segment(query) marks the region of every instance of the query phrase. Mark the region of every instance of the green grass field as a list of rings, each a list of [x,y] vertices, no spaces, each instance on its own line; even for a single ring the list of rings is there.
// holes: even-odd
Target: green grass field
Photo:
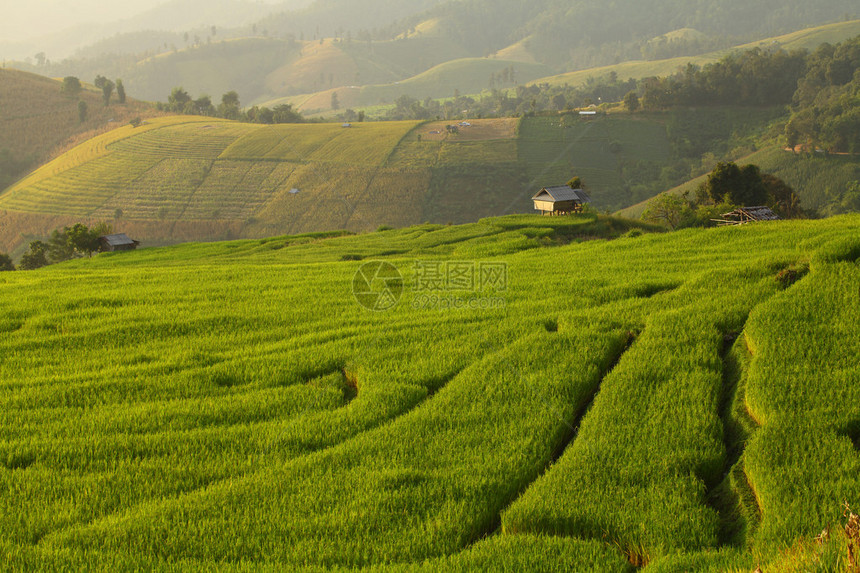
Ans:
[[[750,571],[777,571],[798,542],[840,523],[843,500],[860,506],[860,389],[859,216],[658,234],[627,220],[587,215],[559,219],[520,215],[457,226],[426,225],[359,235],[313,234],[223,243],[191,244],[81,259],[33,272],[0,273],[0,549],[0,568],[7,570],[405,570]]]

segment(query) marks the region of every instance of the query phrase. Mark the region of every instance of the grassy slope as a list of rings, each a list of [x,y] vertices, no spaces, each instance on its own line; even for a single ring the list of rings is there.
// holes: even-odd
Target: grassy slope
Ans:
[[[855,421],[860,420],[857,359],[858,216],[578,242],[577,238],[614,235],[632,223],[608,218],[515,216],[450,227],[432,225],[354,236],[299,236],[216,244],[192,244],[81,260],[35,272],[3,273],[0,456],[0,563],[8,570],[98,569],[271,570],[368,566],[378,571],[495,569],[526,570],[631,571],[630,561],[653,570],[749,570],[774,559],[799,536],[811,536],[839,520],[841,500],[860,503]],[[365,310],[352,295],[361,259],[389,261],[403,276],[400,304],[385,313]],[[720,519],[733,514],[735,502],[762,521],[743,539],[732,541],[720,535]],[[748,411],[758,423],[742,457],[726,455],[732,446],[722,430]],[[755,493],[732,502],[713,502],[718,481],[735,466]],[[743,391],[731,393],[724,336],[737,336],[745,353]],[[775,280],[781,269],[805,260],[811,273],[794,286]],[[502,304],[432,308],[433,298],[498,301]],[[467,283],[452,262],[474,264],[476,279]],[[443,270],[444,291],[431,291],[432,269]]]
[[[298,47],[284,40],[257,37],[226,40],[161,54],[142,61],[122,72],[129,91],[141,98],[153,101],[166,101],[173,87],[182,86],[195,98],[207,93],[216,104],[223,93],[233,90],[237,91],[244,105],[264,93],[277,81],[277,73],[274,79],[268,76],[299,58]]]
[[[73,99],[60,93],[62,82],[34,74],[11,69],[0,69],[0,101],[4,102],[0,110],[0,148],[7,149],[19,160],[32,158],[36,164],[40,164],[69,148],[72,144],[124,123],[135,117],[149,117],[157,114],[151,106],[129,99],[125,105],[117,105],[115,92],[111,107],[104,108],[101,92],[91,87]],[[84,123],[80,122],[78,111],[79,100],[86,101],[88,108],[88,118]]]

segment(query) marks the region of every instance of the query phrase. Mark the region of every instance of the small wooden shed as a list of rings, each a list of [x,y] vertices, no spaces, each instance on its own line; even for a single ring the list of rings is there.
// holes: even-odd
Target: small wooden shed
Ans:
[[[116,234],[106,235],[99,238],[100,251],[103,252],[122,251],[135,250],[140,243],[130,238],[124,233]]]
[[[768,207],[764,206],[753,206],[751,207],[742,207],[728,213],[722,214],[723,219],[712,219],[712,221],[719,223],[719,226],[739,225],[752,222],[780,220],[780,217]]]
[[[544,187],[532,197],[535,210],[541,211],[544,215],[548,214],[553,215],[567,214],[573,212],[581,212],[584,204],[590,202],[590,197],[581,189],[572,189],[567,186]]]

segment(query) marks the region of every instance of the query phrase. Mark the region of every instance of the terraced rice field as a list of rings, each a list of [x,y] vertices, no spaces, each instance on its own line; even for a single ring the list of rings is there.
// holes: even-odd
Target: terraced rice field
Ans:
[[[800,537],[809,539],[842,520],[842,501],[860,507],[860,301],[860,216],[652,235],[623,220],[586,216],[555,218],[512,216],[461,226],[430,225],[352,236],[335,233],[146,249],[0,276],[0,568],[7,570],[339,570],[728,571],[779,571]]]
[[[664,179],[676,180],[678,133],[670,142],[668,125],[681,122],[687,132],[696,132],[695,113],[679,111],[674,114],[611,115],[586,121],[571,113],[563,116],[473,120],[456,134],[446,132],[443,122],[387,122],[357,123],[348,129],[339,124],[255,125],[201,117],[166,117],[149,120],[137,128],[125,126],[86,142],[39,169],[0,194],[0,251],[18,254],[31,241],[50,232],[56,224],[111,222],[118,231],[128,232],[147,245],[172,244],[186,239],[205,240],[260,237],[342,229],[363,233],[384,226],[402,227],[423,222],[461,224],[496,215],[533,212],[532,195],[543,186],[563,184],[574,176],[582,177],[596,210],[613,209],[627,204],[635,197],[648,197]],[[753,129],[774,116],[771,110],[752,113],[710,109],[706,124],[719,126],[714,141]],[[806,180],[816,173],[799,160],[780,162],[779,175],[794,173]],[[797,186],[805,204],[827,197],[826,185],[810,190]],[[826,180],[835,184],[851,180],[851,164]],[[770,149],[759,152],[764,161],[780,152]]]
[[[348,130],[333,124],[262,126],[237,123],[208,118],[173,117],[151,121],[136,129],[128,126],[92,140],[37,171],[0,197],[0,209],[17,212],[75,216],[90,219],[113,219],[118,212],[125,222],[146,221],[237,221],[254,224],[252,217],[274,202],[281,205],[275,232],[304,231],[306,226],[291,227],[282,221],[305,217],[303,201],[285,201],[294,197],[288,192],[296,188],[311,196],[323,195],[328,200],[342,200],[340,180],[349,179],[357,167],[369,174],[355,193],[373,195],[367,187],[402,138],[415,126],[414,122],[364,124]],[[349,226],[349,217],[334,218],[324,204],[318,205],[323,212],[314,214],[317,226]]]

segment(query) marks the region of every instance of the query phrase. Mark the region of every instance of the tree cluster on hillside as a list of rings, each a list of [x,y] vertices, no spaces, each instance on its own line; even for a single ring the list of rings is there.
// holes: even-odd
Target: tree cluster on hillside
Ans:
[[[196,115],[222,118],[255,123],[273,124],[288,123],[301,123],[305,121],[304,117],[292,108],[292,104],[280,104],[271,108],[263,106],[254,106],[246,110],[241,110],[239,96],[236,91],[229,91],[222,95],[221,103],[216,106],[209,95],[202,95],[194,100],[183,87],[174,87],[166,103],[158,102],[156,107],[160,110],[189,115]]]
[[[822,148],[840,152],[860,153],[860,36],[836,46],[824,44],[808,57],[805,75],[799,79],[792,103],[792,116],[786,127],[786,139],[789,146],[803,145],[808,149]]]
[[[673,229],[697,226],[712,226],[715,218],[738,207],[751,206],[768,206],[783,218],[804,218],[808,215],[801,207],[799,198],[791,187],[778,177],[761,171],[757,165],[739,166],[733,162],[720,162],[713,169],[705,182],[700,185],[691,198],[689,192],[682,195],[663,193],[653,199],[642,216],[643,220],[668,226]]]
[[[31,242],[27,251],[23,256],[18,266],[19,270],[32,270],[52,264],[91,255],[99,250],[99,238],[112,232],[111,226],[106,223],[100,223],[90,228],[80,222],[70,227],[54,230],[47,241],[37,240]]]
[[[641,80],[637,88],[643,108],[651,110],[665,109],[677,106],[718,104],[748,106],[791,105],[791,117],[785,128],[786,143],[791,149],[801,144],[808,152],[818,148],[833,152],[860,153],[860,42],[860,36],[835,46],[823,44],[815,52],[755,49],[727,56],[718,62],[701,67],[691,65],[671,76]]]
[[[11,258],[8,254],[4,253],[0,253],[0,272],[5,271],[14,271],[15,267]]]
[[[725,105],[758,106],[789,105],[797,88],[797,83],[804,73],[807,54],[803,51],[764,50],[756,48],[744,52],[727,55],[719,61],[702,67],[691,64],[672,76],[647,78],[639,82],[638,90],[645,110],[658,110],[675,106],[698,105]]]

